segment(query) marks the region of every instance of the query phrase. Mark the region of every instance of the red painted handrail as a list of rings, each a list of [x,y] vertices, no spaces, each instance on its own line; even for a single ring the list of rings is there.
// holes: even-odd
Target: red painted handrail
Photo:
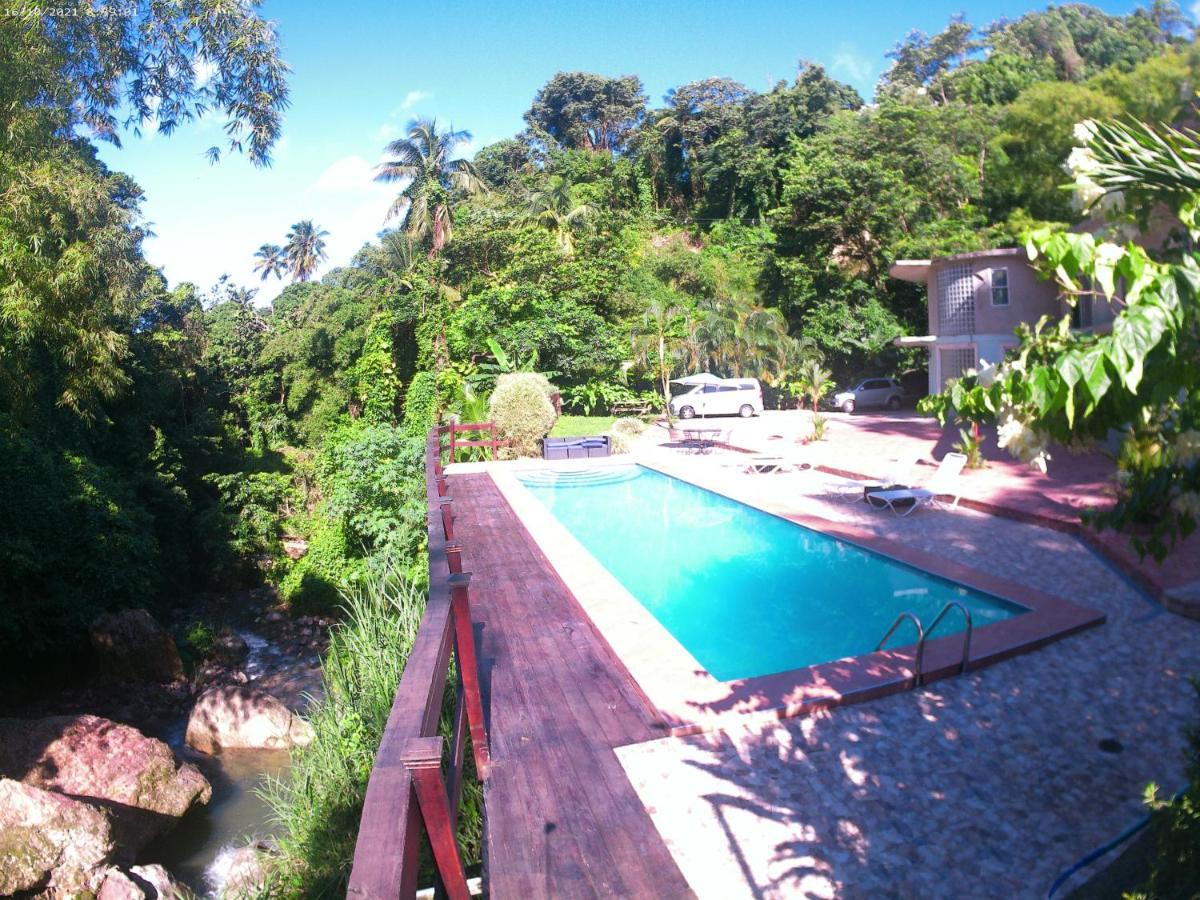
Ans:
[[[508,441],[497,438],[497,429],[494,422],[483,422],[481,423],[455,423],[444,427],[449,435],[449,460],[452,464],[457,461],[457,452],[458,448],[482,447],[491,448],[491,460],[497,459],[498,448],[508,445]],[[461,433],[476,434],[488,434],[488,439],[472,440],[458,440],[457,435]]]
[[[485,779],[490,761],[490,749],[483,709],[469,605],[469,573],[462,573],[461,544],[454,540],[452,502],[442,470],[442,439],[454,426],[431,429],[426,446],[426,473],[429,585],[427,605],[395,697],[368,784],[347,892],[348,897],[390,900],[413,898],[416,894],[421,832],[428,834],[443,887],[449,898],[466,898],[465,874],[454,836],[461,785],[465,727],[469,727],[477,772]],[[443,743],[437,731],[452,648],[460,675],[447,780],[440,775]]]

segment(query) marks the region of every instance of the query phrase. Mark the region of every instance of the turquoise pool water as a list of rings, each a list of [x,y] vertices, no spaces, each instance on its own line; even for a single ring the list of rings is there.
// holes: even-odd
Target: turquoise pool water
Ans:
[[[870,653],[899,613],[909,609],[927,625],[947,601],[956,600],[971,610],[975,628],[1027,612],[1021,607],[897,562],[643,467],[624,467],[530,472],[518,477],[572,535],[718,680],[726,681],[764,675]],[[938,636],[963,630],[961,617],[951,613],[938,627]],[[915,641],[913,626],[905,624],[889,645],[900,646]]]

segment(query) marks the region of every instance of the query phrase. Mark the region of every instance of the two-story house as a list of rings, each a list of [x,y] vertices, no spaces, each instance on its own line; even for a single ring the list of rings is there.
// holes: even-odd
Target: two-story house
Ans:
[[[984,360],[994,363],[1018,343],[1013,330],[1021,323],[1035,323],[1044,315],[1059,317],[1070,314],[1074,328],[1088,329],[1109,327],[1114,311],[1104,298],[1080,297],[1074,305],[1066,303],[1053,280],[1042,280],[1030,265],[1024,249],[1004,248],[949,255],[925,260],[899,260],[888,270],[893,277],[927,286],[928,301],[928,332],[922,336],[898,338],[897,345],[929,347],[929,392],[940,392],[948,380],[958,377]]]

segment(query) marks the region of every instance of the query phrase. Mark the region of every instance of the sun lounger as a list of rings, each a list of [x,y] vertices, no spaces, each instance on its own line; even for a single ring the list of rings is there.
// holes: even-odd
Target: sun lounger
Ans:
[[[789,471],[799,471],[811,468],[810,463],[779,456],[756,456],[742,464],[742,470],[748,474],[774,474]]]
[[[880,509],[889,508],[898,515],[907,516],[919,507],[928,505],[938,508],[956,508],[960,498],[958,481],[968,457],[960,453],[947,453],[935,473],[924,486],[871,491],[866,494],[866,500],[873,508]],[[942,495],[953,497],[952,503],[943,504],[939,499]]]
[[[863,480],[844,478],[836,476],[826,476],[822,482],[825,493],[832,498],[847,501],[863,499],[868,491],[908,486],[910,473],[916,464],[916,457],[908,457],[896,462],[891,470],[882,480]]]

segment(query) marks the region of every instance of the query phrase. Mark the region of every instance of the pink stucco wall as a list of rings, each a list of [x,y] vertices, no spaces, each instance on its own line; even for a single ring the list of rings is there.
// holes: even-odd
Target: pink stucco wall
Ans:
[[[1043,315],[1060,316],[1062,312],[1055,282],[1041,280],[1028,263],[1023,250],[993,251],[964,259],[946,258],[933,260],[928,281],[929,311],[929,334],[939,334],[937,285],[939,272],[948,266],[963,264],[970,266],[975,286],[975,334],[1009,334],[1022,322],[1035,322]],[[992,305],[992,271],[1002,268],[1008,270],[1009,306]]]

